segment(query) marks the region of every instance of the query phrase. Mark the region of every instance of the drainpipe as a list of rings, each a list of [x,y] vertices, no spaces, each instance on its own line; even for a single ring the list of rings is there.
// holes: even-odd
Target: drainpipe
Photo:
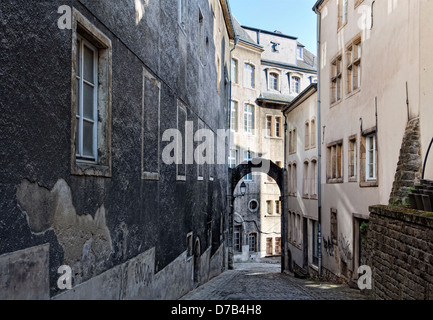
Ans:
[[[320,97],[321,87],[320,82],[321,52],[321,14],[315,5],[314,10],[317,16],[317,72],[318,76],[317,91],[317,127],[320,130],[316,130],[318,133],[318,273],[320,278],[322,275],[322,249],[321,245],[322,241],[321,215],[321,194],[322,196],[321,187],[321,163],[322,153],[321,142],[322,138],[321,133],[321,115],[320,108],[321,102]]]
[[[227,192],[230,196],[230,215],[229,219],[228,250],[229,257],[228,258],[228,267],[230,270],[234,269],[234,256],[233,231],[234,209],[234,187],[232,193],[232,186],[231,188],[232,181],[229,181],[229,185],[227,187]],[[239,37],[240,36],[236,35],[234,41],[234,47],[230,51],[230,81],[228,102],[229,138],[229,153],[230,151],[231,143],[232,143],[231,120],[231,112],[232,90],[232,81],[231,77],[232,63],[232,53],[235,49],[239,41]]]
[[[286,205],[285,182],[285,176],[286,160],[287,162],[286,155],[286,149],[287,149],[286,145],[287,123],[287,119],[286,115],[283,110],[283,115],[285,120],[284,127],[284,154],[282,178],[282,187],[281,194],[282,192],[281,203],[282,208],[281,213],[281,247],[281,272],[284,272],[286,268],[285,261],[286,236],[286,227],[285,223],[286,211]]]

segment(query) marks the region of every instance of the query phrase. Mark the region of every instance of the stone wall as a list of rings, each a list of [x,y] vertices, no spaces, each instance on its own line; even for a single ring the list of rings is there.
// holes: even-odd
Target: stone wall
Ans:
[[[418,117],[409,121],[407,124],[400,151],[399,163],[398,162],[393,186],[389,202],[391,203],[405,204],[409,188],[414,186],[414,184],[419,183],[421,177],[422,167],[421,147],[420,138],[420,121]]]
[[[409,300],[433,300],[433,248],[431,243],[433,239],[433,214],[407,209],[403,207],[374,206],[370,208],[370,217],[368,231],[367,249],[363,251],[362,262],[372,268],[372,283],[373,295],[376,299]]]

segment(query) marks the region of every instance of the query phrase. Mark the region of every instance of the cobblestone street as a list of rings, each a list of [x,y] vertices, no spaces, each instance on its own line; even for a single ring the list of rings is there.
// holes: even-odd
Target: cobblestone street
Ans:
[[[321,283],[317,281],[296,278],[290,275],[281,273],[279,264],[267,263],[244,263],[242,264],[235,264],[234,270],[229,270],[187,294],[180,300],[365,300],[366,296],[362,295],[358,290],[350,288],[345,285],[338,285],[325,283]]]

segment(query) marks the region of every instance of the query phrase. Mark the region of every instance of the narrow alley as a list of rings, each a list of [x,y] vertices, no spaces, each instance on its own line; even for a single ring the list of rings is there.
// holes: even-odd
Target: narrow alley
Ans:
[[[221,274],[205,284],[197,288],[181,298],[181,300],[366,300],[367,296],[362,295],[357,289],[352,289],[345,285],[340,285],[323,283],[313,280],[296,278],[289,274],[281,273],[281,269],[280,264],[270,263],[241,263],[235,265],[234,270],[229,270]]]

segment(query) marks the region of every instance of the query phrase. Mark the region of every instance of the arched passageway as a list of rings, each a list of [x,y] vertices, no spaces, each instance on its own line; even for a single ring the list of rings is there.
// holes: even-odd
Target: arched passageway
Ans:
[[[245,161],[234,168],[229,168],[229,176],[231,196],[229,222],[229,243],[228,247],[229,255],[229,268],[233,270],[234,260],[234,241],[233,237],[234,233],[234,214],[235,216],[234,205],[235,197],[234,195],[237,184],[242,180],[242,178],[251,173],[262,173],[267,175],[275,181],[280,191],[281,211],[281,235],[285,235],[284,216],[284,169],[268,159],[260,158],[255,158],[248,162]],[[281,239],[281,270],[284,270],[285,266],[284,260],[285,248],[283,237]]]

